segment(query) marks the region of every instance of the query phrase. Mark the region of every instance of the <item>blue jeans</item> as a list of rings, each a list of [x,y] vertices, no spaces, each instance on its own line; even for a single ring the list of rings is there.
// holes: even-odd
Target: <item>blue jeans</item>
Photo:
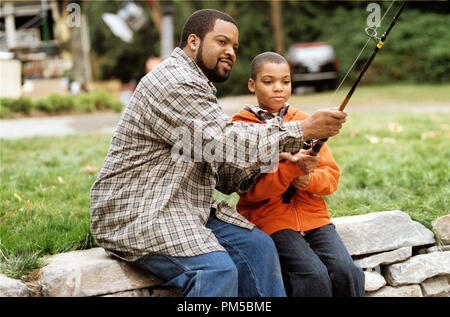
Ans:
[[[191,257],[176,257],[154,254],[147,255],[136,261],[138,265],[150,272],[161,281],[163,286],[174,286],[180,288],[183,295],[189,297],[282,297],[286,295],[282,279],[282,274],[276,249],[271,237],[256,228],[250,231],[221,221],[212,212],[205,227],[211,229],[221,245],[225,248],[228,252],[213,252]]]
[[[298,232],[291,230],[281,230],[271,235],[279,253],[285,287],[288,296],[293,297],[305,297],[309,296],[320,297],[338,296],[343,297],[363,297],[365,292],[364,279],[364,274],[360,267],[355,265],[345,246],[335,229],[333,223],[325,226],[309,231],[303,236]]]

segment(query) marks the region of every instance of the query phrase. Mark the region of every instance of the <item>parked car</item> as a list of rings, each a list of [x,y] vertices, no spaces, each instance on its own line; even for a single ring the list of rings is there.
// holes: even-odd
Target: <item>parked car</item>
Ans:
[[[313,86],[318,91],[336,88],[338,83],[338,62],[333,47],[329,44],[325,42],[313,42],[309,43],[297,43],[289,47],[287,59],[290,65],[292,86],[294,90],[300,86]]]

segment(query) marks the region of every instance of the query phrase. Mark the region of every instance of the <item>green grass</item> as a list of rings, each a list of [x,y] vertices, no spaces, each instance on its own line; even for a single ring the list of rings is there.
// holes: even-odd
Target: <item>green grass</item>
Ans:
[[[96,173],[88,173],[83,170],[89,164],[100,167],[105,156],[111,136],[91,135],[89,136],[47,137],[9,141],[1,140],[0,234],[0,271],[14,277],[27,273],[39,265],[39,258],[44,255],[57,253],[75,249],[89,248],[96,245],[89,231],[89,190],[96,177]]]
[[[368,86],[360,85],[355,91],[346,109],[350,112],[356,107],[361,104],[379,105],[382,107],[387,104],[408,105],[411,103],[449,103],[448,93],[450,86],[449,84],[426,85],[406,84],[391,84],[389,85],[384,85]],[[350,90],[350,86],[342,86],[333,98],[334,91],[327,91],[319,93],[300,95],[293,95],[289,102],[294,105],[312,104],[321,105],[325,105],[332,101],[338,106]]]
[[[432,219],[449,213],[450,199],[450,125],[450,113],[417,114],[395,113],[359,114],[351,115],[341,134],[329,140],[329,145],[342,172],[338,191],[326,199],[332,216],[353,215],[376,211],[399,209],[408,213],[413,219],[422,223],[430,229]]]
[[[11,141],[1,140],[0,235],[0,272],[19,279],[39,266],[42,256],[77,249],[83,249],[95,246],[95,241],[89,231],[89,190],[97,174],[83,171],[88,164],[100,167],[107,152],[111,135],[92,134],[61,137],[44,137]],[[449,213],[450,182],[450,113],[426,113],[418,114],[377,112],[351,114],[340,135],[330,139],[328,143],[342,171],[339,188],[336,193],[326,198],[330,212],[334,217],[387,210],[401,209],[429,228],[433,219]],[[238,200],[236,194],[226,196],[216,192],[216,197],[225,199],[234,206]],[[399,132],[391,131],[390,123],[402,128]],[[379,143],[372,143],[378,137]]]

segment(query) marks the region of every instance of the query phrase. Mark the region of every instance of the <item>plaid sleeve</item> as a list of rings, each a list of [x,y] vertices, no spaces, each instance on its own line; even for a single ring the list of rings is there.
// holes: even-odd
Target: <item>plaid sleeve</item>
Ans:
[[[213,169],[217,174],[218,183],[216,189],[227,194],[237,191],[246,191],[252,186],[254,177],[261,172],[261,167],[269,165],[278,158],[278,153],[284,151],[295,152],[300,150],[302,141],[302,130],[300,122],[288,122],[282,123],[279,117],[264,125],[240,122],[232,122],[220,107],[214,94],[191,82],[183,82],[168,88],[166,95],[161,96],[162,102],[158,103],[149,101],[152,110],[147,112],[149,122],[152,122],[152,129],[159,137],[172,146],[177,146],[177,153],[181,153],[188,159],[200,162],[210,163]]]

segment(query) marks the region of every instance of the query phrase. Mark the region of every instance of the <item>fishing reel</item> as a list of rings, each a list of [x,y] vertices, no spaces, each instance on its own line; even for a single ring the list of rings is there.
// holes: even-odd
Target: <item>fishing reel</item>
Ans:
[[[307,140],[303,142],[302,148],[303,150],[307,150],[311,148],[313,145],[313,141],[315,140]]]
[[[304,141],[303,146],[302,144],[302,149],[307,150],[311,148],[312,148],[312,150],[310,154],[312,156],[317,156],[317,155],[324,144],[327,140],[327,137],[326,139],[308,140]]]

